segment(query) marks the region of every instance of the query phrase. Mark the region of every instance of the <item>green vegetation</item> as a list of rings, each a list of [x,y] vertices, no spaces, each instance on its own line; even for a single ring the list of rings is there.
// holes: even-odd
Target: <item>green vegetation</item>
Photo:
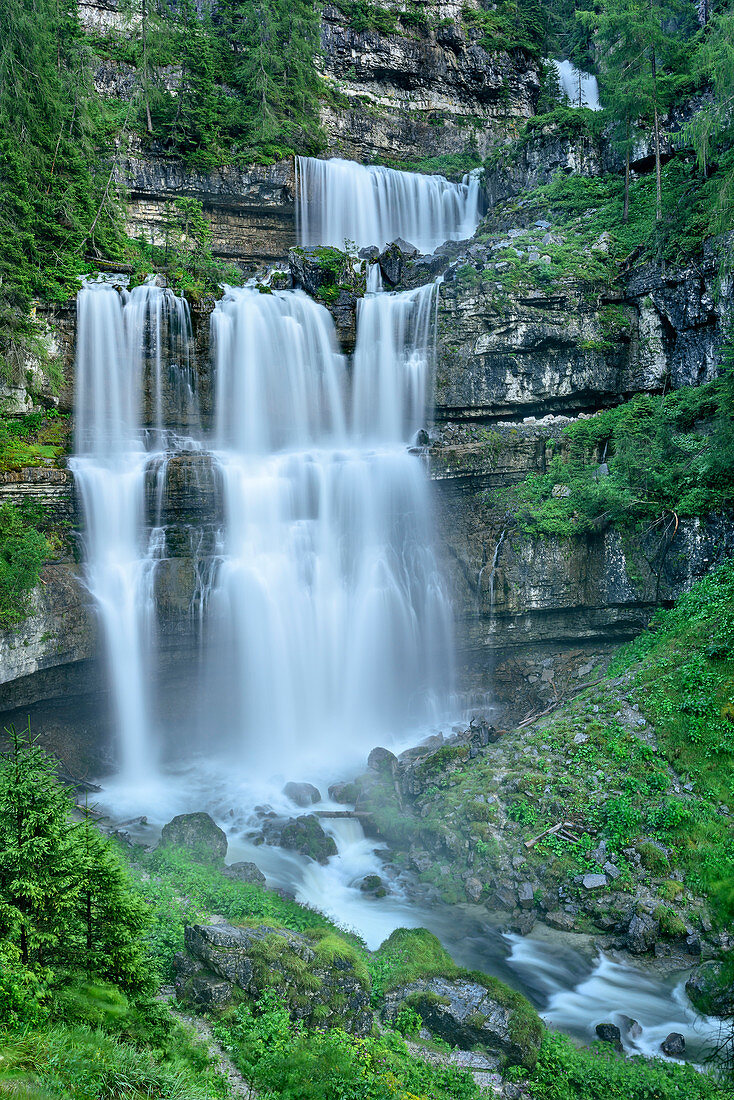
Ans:
[[[662,396],[638,395],[620,406],[568,425],[555,444],[555,452],[546,474],[529,476],[523,483],[492,494],[492,505],[505,511],[505,524],[531,535],[571,537],[601,530],[612,523],[623,530],[657,529],[666,543],[676,532],[679,518],[702,515],[731,506],[734,499],[734,344],[725,349],[722,377],[701,387],[686,387]]]
[[[30,611],[30,595],[38,582],[49,548],[46,536],[25,516],[25,511],[9,500],[0,505],[0,626],[7,627],[22,621]]]
[[[469,1073],[452,1066],[430,1064],[410,1055],[401,1036],[393,1031],[361,1039],[336,1029],[307,1032],[302,1025],[293,1023],[285,1007],[275,994],[269,994],[254,1006],[242,1005],[230,1019],[219,1022],[214,1029],[245,1078],[255,1089],[282,1100],[382,1100],[387,1097],[404,1100],[479,1100],[480,1093]]]
[[[722,1100],[731,1095],[729,1090],[690,1066],[677,1065],[640,1058],[622,1059],[602,1049],[594,1052],[575,1049],[571,1042],[563,1036],[546,1032],[543,1037],[539,1060],[530,1074],[517,1069],[508,1071],[508,1075],[520,1080],[531,1096],[543,1100],[658,1100]]]
[[[0,259],[0,374],[10,381],[19,377],[29,350],[38,351],[39,330],[29,311],[35,296],[55,302],[67,298],[79,273],[87,270],[87,259],[102,256],[120,258],[122,237],[109,165],[98,152],[106,128],[103,107],[93,88],[88,47],[78,23],[77,4],[69,0],[0,0],[0,24],[3,28],[0,62],[0,229],[4,245]]]
[[[387,992],[417,980],[435,977],[453,978],[466,978],[482,985],[497,1002],[511,1011],[509,1028],[512,1041],[524,1049],[526,1065],[533,1064],[543,1028],[542,1023],[536,1012],[525,998],[495,978],[457,966],[436,937],[425,929],[410,929],[400,928],[395,930],[370,958],[369,962],[372,978],[374,1003],[378,1004]],[[423,1001],[419,996],[411,1007],[420,1014]]]

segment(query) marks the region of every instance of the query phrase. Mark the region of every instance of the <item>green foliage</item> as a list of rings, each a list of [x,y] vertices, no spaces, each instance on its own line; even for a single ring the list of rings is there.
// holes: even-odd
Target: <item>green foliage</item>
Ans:
[[[709,895],[710,902],[725,920],[734,915],[734,872],[727,820],[718,813],[719,803],[731,806],[734,799],[734,571],[734,564],[731,560],[700,581],[669,610],[659,611],[648,629],[620,653],[611,669],[613,674],[631,668],[643,711],[654,724],[663,752],[679,772],[692,776],[698,793],[707,800],[706,808],[684,801],[662,800],[652,817],[659,835],[674,838],[677,858],[687,868],[688,879],[700,891]],[[665,873],[662,863],[654,871]]]
[[[463,20],[469,28],[478,31],[478,44],[489,51],[521,49],[534,57],[541,57],[544,35],[542,17],[538,11],[538,6],[521,0],[501,0],[500,3],[483,6],[479,8],[466,7],[462,9]]]
[[[580,536],[613,524],[627,530],[656,524],[663,542],[673,535],[680,517],[703,515],[731,505],[734,498],[734,344],[724,350],[722,378],[701,387],[683,389],[663,396],[637,395],[624,404],[565,427],[546,474],[529,476],[524,483],[493,494],[493,504],[507,509],[507,520],[525,533],[565,537]],[[600,472],[600,462],[606,461],[608,473]]]
[[[479,1091],[469,1073],[452,1066],[432,1065],[410,1055],[401,1037],[392,1031],[376,1037],[358,1038],[337,1029],[307,1032],[299,1023],[293,1023],[283,1002],[274,994],[268,994],[256,1006],[241,1005],[230,1020],[218,1022],[215,1030],[245,1078],[260,1093],[286,1100],[383,1100],[387,1096],[402,1100],[479,1100]]]
[[[346,15],[353,30],[357,32],[374,31],[383,34],[395,34],[399,31],[395,12],[369,0],[337,0],[337,7]]]
[[[109,33],[98,40],[97,49],[136,68],[138,85],[134,123],[142,138],[183,157],[190,163],[207,170],[226,161],[268,163],[296,152],[313,153],[323,146],[318,107],[323,85],[314,63],[320,51],[318,7],[308,0],[225,0],[220,6],[185,0],[172,7],[161,0],[128,0],[130,19],[139,19],[140,35]],[[177,74],[171,87],[171,66]]]
[[[210,913],[220,914],[235,922],[259,921],[271,925],[283,925],[296,931],[330,933],[338,932],[334,924],[321,914],[258,886],[239,882],[226,878],[217,867],[194,864],[186,852],[167,847],[150,853],[138,852],[130,869],[136,880],[136,890],[146,900],[151,920],[148,936],[154,965],[161,980],[170,980],[173,955],[184,948],[184,924],[195,922]],[[355,937],[341,934],[342,938],[358,948],[361,944]]]
[[[5,418],[0,413],[0,470],[7,471],[43,465],[58,459],[66,452],[70,425],[70,418],[54,410],[39,410],[20,418]]]
[[[148,979],[140,934],[147,921],[146,909],[131,890],[123,868],[108,841],[91,825],[86,815],[82,825],[72,822],[70,800],[56,778],[56,765],[26,730],[22,736],[10,728],[10,749],[0,756],[0,928],[6,941],[24,967],[43,975],[46,967],[83,961],[88,973],[112,980],[129,989],[146,986]]]
[[[27,521],[22,510],[11,501],[6,501],[0,508],[0,625],[7,626],[20,622],[29,612],[31,594],[39,580],[42,567],[47,556],[48,546],[45,536],[34,526]]]
[[[534,1069],[528,1075],[520,1070],[511,1070],[508,1075],[520,1080],[531,1096],[543,1100],[654,1100],[725,1100],[730,1093],[709,1076],[700,1073],[691,1065],[674,1064],[639,1057],[621,1058],[606,1050],[593,1051],[575,1048],[566,1037],[556,1033],[546,1032],[543,1037],[539,1059]]]
[[[63,301],[75,283],[75,277],[86,269],[85,256],[120,255],[121,232],[109,166],[102,161],[97,148],[102,136],[103,113],[93,86],[87,46],[78,23],[77,5],[70,0],[0,0],[0,158],[0,231],[4,244],[0,261],[0,372],[7,378],[19,376],[28,352],[36,349],[39,330],[29,310],[34,296]]]

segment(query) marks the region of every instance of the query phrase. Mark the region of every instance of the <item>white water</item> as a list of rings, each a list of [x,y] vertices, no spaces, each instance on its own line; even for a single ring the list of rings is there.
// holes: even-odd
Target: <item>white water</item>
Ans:
[[[343,249],[347,241],[359,248],[373,246],[382,247],[399,237],[407,241],[423,253],[431,253],[441,244],[449,240],[462,240],[472,236],[479,222],[479,181],[472,173],[460,184],[450,182],[442,176],[398,171],[380,166],[366,166],[338,158],[323,160],[307,157],[296,157],[297,207],[299,243],[304,246],[327,245]]]
[[[578,70],[570,61],[552,59],[551,64],[555,67],[561,89],[572,108],[585,107],[595,111],[601,109],[597,79],[594,75]]]
[[[192,398],[188,379],[189,363],[180,350],[188,346],[190,331],[186,302],[152,285],[137,286],[130,294],[104,282],[85,284],[77,299],[76,422],[76,454],[71,463],[85,518],[86,583],[96,603],[104,644],[116,727],[120,777],[124,783],[138,783],[149,778],[156,765],[158,749],[152,730],[149,676],[155,630],[152,573],[161,551],[161,532],[155,525],[146,536],[145,517],[146,474],[151,465],[160,469],[163,457],[158,450],[146,451],[145,440],[159,449],[164,437],[163,398],[164,366],[181,376],[176,391],[189,404]],[[143,395],[148,385],[151,431],[144,433]]]
[[[451,612],[431,551],[429,488],[421,460],[405,447],[425,413],[425,374],[430,357],[432,289],[365,301],[360,316],[351,403],[329,312],[297,290],[264,295],[248,287],[229,290],[212,315],[216,347],[218,462],[223,484],[225,512],[223,559],[209,599],[212,719],[222,733],[221,743],[264,777],[288,767],[293,775],[324,760],[361,759],[374,744],[432,718],[451,687]]]
[[[201,759],[177,757],[183,775],[164,779],[154,799],[144,785],[155,772],[163,740],[176,752],[178,729],[155,721],[150,676],[156,642],[152,574],[166,547],[161,517],[167,471],[165,448],[192,444],[171,439],[165,424],[173,369],[181,423],[193,423],[185,305],[151,286],[121,296],[109,286],[88,286],[80,293],[77,404],[78,453],[73,463],[87,518],[87,581],[98,606],[107,648],[124,787],[104,800],[152,816],[208,808],[223,823],[232,822],[230,858],[255,858],[271,882],[360,932],[373,948],[397,926],[425,924],[438,934],[459,962],[511,979],[530,994],[553,1022],[586,1039],[600,1019],[635,1017],[644,1029],[632,1048],[653,1052],[668,1030],[681,1030],[694,1045],[699,1025],[679,992],[664,982],[602,958],[595,964],[571,949],[528,937],[506,943],[477,908],[415,905],[389,874],[354,820],[328,823],[340,853],[324,867],[276,848],[253,847],[241,839],[248,807],[270,783],[278,811],[294,812],[279,794],[283,779],[335,777],[379,741],[406,737],[408,728],[430,721],[448,695],[451,681],[451,613],[431,551],[430,502],[422,458],[407,447],[423,419],[431,384],[431,334],[436,288],[367,298],[362,305],[351,386],[326,311],[295,291],[263,295],[252,289],[228,291],[212,318],[217,348],[216,462],[223,486],[226,519],[210,564],[196,563],[198,632],[202,661],[195,667],[203,714]],[[467,233],[457,201],[463,192],[389,177],[354,165],[353,178],[363,183],[372,174],[366,244],[412,235],[404,221],[389,222],[374,196],[412,203],[417,245]],[[374,872],[391,879],[391,895],[379,900],[364,897],[358,882]],[[149,534],[144,516],[146,471],[157,478]],[[331,219],[332,211],[321,192],[316,216]]]

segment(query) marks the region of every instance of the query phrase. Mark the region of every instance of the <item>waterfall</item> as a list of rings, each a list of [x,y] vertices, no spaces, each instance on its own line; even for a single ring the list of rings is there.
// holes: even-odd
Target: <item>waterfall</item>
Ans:
[[[361,439],[386,440],[394,443],[411,439],[424,422],[428,397],[432,383],[432,345],[439,284],[434,283],[406,292],[369,294],[359,302],[357,336],[354,358],[354,378],[353,421],[355,435]]]
[[[562,92],[572,107],[585,107],[595,111],[601,109],[597,79],[593,74],[586,73],[578,69],[568,60],[554,60],[549,62],[554,66]]]
[[[308,157],[296,157],[298,234],[300,245],[328,245],[344,250],[346,242],[354,243],[356,247],[377,246],[382,247],[399,237],[414,245],[421,253],[431,253],[444,241],[464,239],[473,236],[479,221],[479,183],[475,174],[469,174],[461,184],[451,183],[442,176],[398,171],[380,166],[365,166],[338,158],[324,160]]]
[[[209,601],[210,698],[213,704],[206,723],[217,727],[228,750],[265,774],[332,759],[358,758],[374,744],[433,716],[437,700],[447,692],[451,674],[451,614],[431,550],[429,489],[421,459],[405,447],[416,426],[418,391],[425,399],[425,386],[404,385],[408,363],[426,359],[433,287],[365,302],[359,321],[352,411],[349,415],[344,366],[328,311],[296,290],[263,295],[253,288],[229,289],[211,317],[216,347],[218,460],[224,488],[225,525],[222,562]],[[379,374],[374,389],[356,376],[370,372]]]
[[[97,607],[106,656],[118,741],[120,772],[129,782],[148,776],[156,761],[157,750],[152,730],[150,670],[156,619],[152,584],[154,565],[163,553],[160,507],[166,465],[160,448],[166,437],[165,422],[192,413],[193,381],[188,353],[190,326],[186,302],[149,283],[128,293],[108,283],[85,283],[77,298],[76,419],[76,455],[70,460],[85,519],[86,583]],[[146,537],[146,481],[149,470],[154,477],[155,522]]]

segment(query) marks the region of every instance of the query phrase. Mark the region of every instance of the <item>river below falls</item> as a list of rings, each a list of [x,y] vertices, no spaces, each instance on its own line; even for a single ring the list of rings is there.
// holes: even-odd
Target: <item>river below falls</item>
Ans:
[[[601,952],[591,936],[558,932],[538,924],[527,937],[499,931],[487,910],[477,905],[425,901],[380,857],[385,845],[365,836],[359,821],[350,818],[322,819],[323,828],[333,836],[339,852],[323,866],[297,853],[247,840],[255,825],[254,805],[266,803],[278,813],[291,816],[310,811],[298,808],[282,795],[282,777],[273,785],[252,787],[251,781],[226,774],[202,759],[195,768],[130,789],[113,783],[105,787],[98,804],[114,825],[144,814],[148,824],[124,824],[132,839],[149,845],[156,844],[162,825],[176,814],[207,810],[228,835],[227,863],[243,860],[253,861],[266,876],[268,885],[325,914],[344,929],[356,932],[373,951],[398,927],[425,927],[435,934],[459,965],[493,974],[527,996],[547,1023],[585,1044],[595,1040],[595,1025],[606,1021],[619,1025],[625,1052],[664,1058],[659,1045],[670,1032],[680,1032],[686,1040],[686,1057],[700,1064],[719,1034],[719,1021],[697,1015],[683,990],[689,970],[668,971],[653,960],[633,962]],[[362,879],[377,873],[390,891],[386,897],[377,899],[359,890]],[[338,776],[323,774],[308,777],[323,792]],[[345,806],[325,800],[313,809],[343,811]]]

